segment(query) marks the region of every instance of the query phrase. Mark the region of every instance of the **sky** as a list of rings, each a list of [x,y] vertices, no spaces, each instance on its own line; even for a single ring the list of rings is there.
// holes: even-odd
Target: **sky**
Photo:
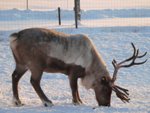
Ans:
[[[80,0],[81,4],[81,9],[85,10],[92,9],[113,9],[120,8],[118,9],[127,8],[150,8],[150,0]],[[29,1],[29,8],[35,10],[44,9],[42,10],[49,9],[56,9],[57,7],[61,7],[63,9],[73,9],[74,1],[75,0],[29,0],[27,1]],[[6,0],[0,0],[0,9],[10,9],[15,8],[22,9],[26,9],[26,2],[27,0]]]

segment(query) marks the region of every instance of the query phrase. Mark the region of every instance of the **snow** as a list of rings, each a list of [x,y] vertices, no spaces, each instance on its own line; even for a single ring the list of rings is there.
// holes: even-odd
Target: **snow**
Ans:
[[[122,112],[129,113],[150,113],[150,64],[149,60],[150,56],[150,9],[125,9],[111,10],[113,9],[105,10],[91,10],[82,12],[83,18],[78,30],[74,28],[74,21],[72,15],[72,11],[63,10],[63,19],[62,26],[58,26],[56,10],[50,11],[43,11],[21,10],[14,9],[12,10],[0,10],[0,74],[1,77],[0,82],[0,113],[15,113],[19,112],[24,113],[32,112],[39,113],[49,113],[47,112],[56,113],[111,113],[118,113]],[[139,48],[141,53],[148,52],[147,56],[142,60],[148,59],[147,63],[141,66],[136,66],[129,69],[121,69],[118,74],[118,79],[116,83],[128,89],[129,89],[130,96],[131,100],[130,103],[122,103],[113,92],[112,96],[112,100],[111,107],[96,107],[97,105],[94,94],[93,90],[87,90],[79,84],[79,89],[80,95],[85,104],[78,106],[74,106],[71,102],[72,98],[68,80],[67,76],[60,74],[56,74],[44,73],[42,79],[41,84],[42,88],[47,96],[53,101],[54,105],[53,107],[44,107],[42,103],[30,84],[30,72],[27,72],[20,81],[19,86],[19,91],[20,97],[22,101],[25,105],[21,107],[15,107],[12,103],[11,75],[15,66],[14,60],[11,51],[9,47],[9,35],[12,33],[25,28],[31,27],[44,27],[71,34],[85,34],[90,37],[96,46],[98,50],[101,54],[106,63],[111,74],[113,73],[113,67],[111,62],[114,57],[118,62],[126,58],[132,54],[132,48],[130,43],[132,42]],[[97,109],[93,109],[94,106]]]
[[[106,9],[102,10],[83,10],[81,11],[82,17],[83,20],[92,19],[100,19],[117,18],[135,18],[140,17],[145,18],[150,17],[149,9],[113,9],[115,10],[109,9]],[[57,14],[58,16],[57,10],[44,11],[40,11],[24,10],[13,9],[9,10],[0,10],[0,17],[1,15],[0,21],[7,21],[30,20],[34,20],[32,19],[38,20],[36,19],[40,20],[42,19],[49,20],[57,20],[58,18]],[[61,12],[61,16],[62,20],[73,20],[74,18],[74,12],[71,10],[66,10],[62,9]],[[9,19],[8,17],[9,14]],[[43,16],[44,14],[44,18]]]

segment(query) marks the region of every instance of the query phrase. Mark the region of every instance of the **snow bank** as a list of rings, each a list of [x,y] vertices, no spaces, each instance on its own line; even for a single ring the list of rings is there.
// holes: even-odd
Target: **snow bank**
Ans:
[[[92,10],[82,11],[81,13],[81,17],[83,20],[88,19],[96,19],[113,18],[131,18],[144,17],[142,18],[150,17],[150,9],[117,9],[113,10],[111,9],[107,9],[105,10]],[[57,20],[58,18],[58,12],[57,10],[45,11],[41,11],[23,10],[14,9],[12,10],[0,10],[0,21],[10,21],[27,20],[35,20],[39,19],[46,20]],[[62,10],[61,13],[62,20],[74,20],[74,12],[71,10]]]

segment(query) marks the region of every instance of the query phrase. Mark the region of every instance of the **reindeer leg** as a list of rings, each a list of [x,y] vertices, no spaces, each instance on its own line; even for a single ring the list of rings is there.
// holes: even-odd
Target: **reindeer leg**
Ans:
[[[46,96],[41,88],[40,83],[40,82],[42,75],[43,72],[37,69],[36,71],[31,71],[32,74],[31,79],[30,81],[34,89],[40,98],[43,103],[45,107],[50,106],[50,107],[53,106],[52,100],[51,102]]]
[[[80,98],[79,93],[77,88],[77,98],[79,103],[80,101],[80,104],[83,104],[82,100]]]
[[[80,98],[79,96],[78,87],[78,81],[77,83],[78,78],[83,76],[84,72],[84,69],[82,67],[76,66],[72,66],[74,67],[71,67],[69,75],[70,85],[72,92],[73,102],[76,106],[77,103],[78,105],[83,103]]]
[[[15,70],[14,71],[12,75],[12,84],[13,94],[13,98],[14,104],[18,106],[22,106],[23,105],[20,100],[19,98],[18,91],[18,83],[20,79],[27,70],[24,66],[20,65],[17,65]]]
[[[69,76],[70,86],[72,91],[72,95],[73,99],[72,100],[75,105],[83,104],[82,103],[82,102],[79,96],[78,87],[78,81],[77,83],[78,77],[72,74]]]
[[[77,78],[72,75],[69,76],[70,85],[72,93],[73,100],[72,98],[72,100],[73,104],[77,105],[75,104],[80,104],[78,100],[77,94],[78,90],[77,92],[78,88],[77,83]]]
[[[42,90],[40,86],[40,82],[42,75],[43,72],[41,71],[38,72],[38,68],[37,70],[33,72],[34,71],[30,71],[32,72],[31,81],[31,83],[36,92],[40,98],[43,103],[45,107],[50,106],[50,107],[53,106],[52,100],[51,102],[46,96]]]

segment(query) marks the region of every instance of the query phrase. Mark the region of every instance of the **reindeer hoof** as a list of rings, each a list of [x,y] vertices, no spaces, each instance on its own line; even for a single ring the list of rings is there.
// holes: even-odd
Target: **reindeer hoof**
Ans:
[[[14,99],[13,102],[15,106],[19,107],[25,105],[23,104],[22,104],[20,100],[18,100]]]
[[[80,104],[84,104],[80,99],[79,102]]]
[[[51,102],[43,102],[44,106],[47,107],[51,107],[55,105]]]
[[[24,106],[24,104],[20,103],[16,103],[14,104],[18,107]]]
[[[76,105],[82,105],[84,103],[81,101],[75,101],[77,102],[73,101],[73,104]]]
[[[72,103],[76,106],[81,105],[81,103]]]

